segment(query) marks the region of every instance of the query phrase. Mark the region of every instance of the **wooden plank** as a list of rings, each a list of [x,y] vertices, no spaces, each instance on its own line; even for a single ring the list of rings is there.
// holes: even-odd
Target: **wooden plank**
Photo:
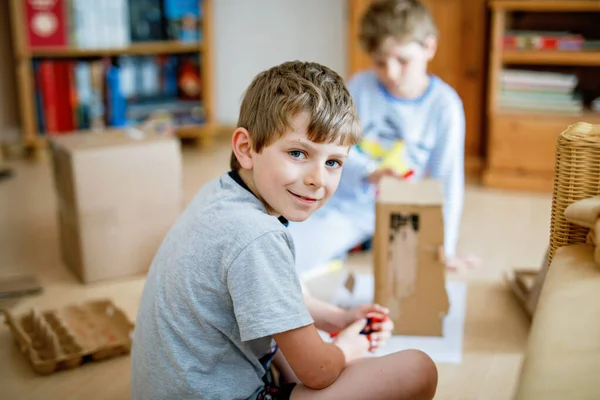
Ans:
[[[16,74],[20,121],[22,134],[26,146],[34,146],[37,133],[35,102],[35,90],[34,86],[32,65],[29,59],[30,54],[26,42],[26,35],[25,26],[18,21],[25,21],[24,8],[24,3],[19,0],[12,0],[10,3],[10,9],[11,25],[13,40],[13,50],[16,60],[15,70]]]
[[[216,115],[215,112],[215,100],[213,67],[213,46],[208,45],[200,54],[202,62],[201,65],[201,78],[203,94],[203,100],[206,116],[206,122],[208,126],[214,124]],[[200,3],[203,8],[203,29],[202,36],[206,44],[207,43],[213,43],[213,0],[206,0]]]
[[[547,50],[533,51],[525,50],[521,51],[517,50],[511,50],[502,52],[502,61],[511,64],[524,64],[528,65],[532,64],[547,65],[563,65],[586,66],[600,66],[600,51],[555,51]]]
[[[476,155],[472,155],[466,154],[465,157],[465,172],[467,173],[474,174],[480,174],[484,166],[483,158],[480,156]]]
[[[543,11],[550,12],[573,11],[600,11],[600,1],[596,0],[529,0],[525,1],[521,0],[492,0],[489,5],[495,9],[499,9],[515,11]]]
[[[350,78],[354,74],[371,66],[371,61],[369,55],[364,52],[361,47],[358,38],[362,16],[370,4],[374,0],[347,0],[348,14],[347,34],[348,52],[348,69],[346,78]]]
[[[133,43],[129,46],[112,48],[96,48],[92,49],[71,47],[52,47],[35,49],[31,50],[31,55],[35,57],[60,58],[98,57],[105,56],[128,55],[144,55],[194,53],[203,50],[204,46],[202,42],[182,42],[181,41],[162,41]]]
[[[488,83],[488,114],[492,115],[496,109],[500,79],[499,75],[502,68],[501,52],[502,44],[502,39],[504,34],[506,13],[502,10],[494,10],[492,14],[490,48],[489,72]]]
[[[476,158],[480,161],[484,149],[483,140],[484,134],[485,92],[487,65],[485,61],[487,56],[489,43],[486,37],[487,28],[487,9],[485,0],[461,0],[461,12],[462,18],[460,35],[461,61],[459,65],[461,78],[459,86],[455,88],[463,101],[466,123],[465,151],[468,162],[469,157]],[[477,172],[482,171],[479,167]]]

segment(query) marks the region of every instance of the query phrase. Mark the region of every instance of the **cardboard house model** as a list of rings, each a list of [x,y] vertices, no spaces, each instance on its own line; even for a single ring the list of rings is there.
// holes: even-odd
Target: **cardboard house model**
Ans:
[[[443,205],[443,195],[441,181],[427,180],[415,183],[400,181],[394,178],[387,178],[381,181],[379,194],[376,207],[376,230],[373,244],[374,262],[375,302],[390,308],[390,316],[395,325],[394,335],[443,336],[443,320],[449,310],[449,302],[445,284],[445,267],[440,259],[439,254],[444,242]]]

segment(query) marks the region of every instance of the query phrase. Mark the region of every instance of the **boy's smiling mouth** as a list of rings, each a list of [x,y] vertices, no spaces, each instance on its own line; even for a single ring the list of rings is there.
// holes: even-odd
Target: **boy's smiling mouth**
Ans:
[[[288,192],[301,201],[307,204],[312,204],[320,200],[310,197],[302,196],[288,190]]]

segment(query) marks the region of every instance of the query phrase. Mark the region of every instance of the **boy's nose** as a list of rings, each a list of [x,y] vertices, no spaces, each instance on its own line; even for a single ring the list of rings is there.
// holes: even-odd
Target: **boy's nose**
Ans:
[[[306,176],[305,180],[305,184],[309,186],[313,186],[319,188],[325,186],[325,173],[324,168],[318,166],[310,169]]]
[[[385,69],[386,77],[391,81],[395,81],[400,73],[401,71],[401,66],[396,63],[392,62],[388,62],[386,65],[386,71]]]

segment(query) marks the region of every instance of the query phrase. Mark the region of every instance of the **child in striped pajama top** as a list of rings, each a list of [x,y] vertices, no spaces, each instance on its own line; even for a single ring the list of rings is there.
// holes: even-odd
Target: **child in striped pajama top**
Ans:
[[[408,179],[419,180],[428,177],[442,181],[444,192],[444,248],[445,262],[448,268],[455,269],[478,264],[478,258],[456,254],[464,197],[464,156],[465,122],[462,102],[455,90],[438,77],[427,73],[427,65],[437,50],[437,28],[427,8],[418,0],[386,0],[372,3],[363,17],[359,39],[363,48],[370,56],[374,65],[372,69],[359,73],[350,80],[348,87],[355,102],[364,131],[364,143],[353,148],[346,162],[338,190],[328,203],[302,224],[289,224],[296,248],[297,270],[301,274],[337,259],[343,259],[349,250],[371,238],[374,234],[376,186],[382,176],[391,175],[403,178],[398,171],[381,166],[378,159],[367,149],[374,144],[385,153],[400,142],[404,144],[404,163],[415,173]]]

